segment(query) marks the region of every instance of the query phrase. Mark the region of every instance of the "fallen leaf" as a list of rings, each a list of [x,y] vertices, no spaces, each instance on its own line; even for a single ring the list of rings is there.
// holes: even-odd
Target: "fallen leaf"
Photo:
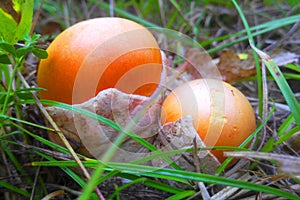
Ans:
[[[192,148],[194,147],[194,139],[196,139],[197,148],[204,148],[206,147],[194,128],[192,118],[189,116],[180,119],[175,122],[170,122],[163,125],[160,131],[159,135],[154,142],[155,146],[161,151],[165,151],[185,149]],[[207,150],[201,150],[196,152],[197,158],[199,162],[200,171],[203,173],[214,174],[220,165],[220,164],[216,157]],[[196,165],[197,161],[195,161],[194,152],[185,152],[185,153],[177,155],[170,156],[171,159],[184,169],[188,171],[196,171]],[[157,158],[151,161],[153,165],[159,167],[166,167],[170,165],[161,158]]]
[[[145,110],[143,115],[138,121],[134,121],[133,116],[137,113],[139,109],[143,109],[143,106],[151,100],[150,97],[146,97],[137,95],[129,95],[112,88],[102,91],[95,97],[81,104],[74,105],[74,107],[90,111],[112,120],[122,127],[126,127],[129,123],[133,126],[130,131],[138,135],[151,143],[153,142],[154,138],[157,133],[159,128],[158,121],[158,113],[160,113],[160,106],[159,102],[154,102],[148,110]],[[88,156],[92,156],[98,159],[100,159],[118,136],[119,132],[109,126],[99,123],[98,121],[77,113],[57,107],[47,107],[46,109],[63,132],[70,140],[73,145],[79,147],[78,152]],[[143,157],[148,150],[133,139],[127,138],[118,149],[112,161],[127,162]],[[63,145],[56,134],[49,134],[50,139],[58,144]]]
[[[209,78],[221,80],[222,79],[222,75],[221,75],[219,70],[216,65],[216,64],[208,53],[204,51],[200,51],[199,49],[192,48],[187,51],[186,57],[188,57],[186,59],[189,65],[186,67],[185,71],[193,77],[193,79],[204,78]]]
[[[287,64],[293,63],[297,63],[299,61],[300,55],[298,54],[297,54],[283,50],[284,49],[276,49],[274,50],[273,50],[268,53],[274,61],[278,66],[283,66]]]
[[[62,26],[57,22],[55,21],[47,21],[46,23],[41,25],[40,29],[41,29],[40,31],[42,35],[49,35],[58,34],[62,32],[63,30]]]
[[[253,57],[251,54],[247,54],[247,59],[241,59],[234,51],[229,49],[225,50],[221,53],[220,57],[216,59],[212,59],[208,53],[199,50],[199,49],[192,48],[187,51],[186,57],[186,61],[179,68],[175,69],[181,73],[181,77],[185,77],[188,80],[192,80],[200,78],[209,78],[221,80],[231,83],[250,77],[256,74],[256,70],[254,64]]]
[[[219,61],[217,64],[217,66],[219,70],[222,75],[224,81],[231,83],[247,78],[248,78],[256,74],[256,70],[253,59],[253,57],[250,53],[247,59],[241,60],[239,57],[233,50],[227,49],[222,52],[220,56]]]

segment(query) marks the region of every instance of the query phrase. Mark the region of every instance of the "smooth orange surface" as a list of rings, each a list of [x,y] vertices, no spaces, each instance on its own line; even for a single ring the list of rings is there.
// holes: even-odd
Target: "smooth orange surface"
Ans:
[[[48,58],[41,61],[38,69],[37,80],[38,86],[47,90],[40,92],[41,99],[53,100],[70,104],[81,103],[95,96],[101,90],[114,87],[124,92],[148,96],[152,94],[156,88],[159,82],[162,69],[160,50],[156,41],[152,34],[144,27],[132,21],[120,18],[112,18],[109,17],[92,19],[77,23],[64,31],[51,43],[47,50],[48,54]]]
[[[183,117],[188,115],[192,117],[195,129],[203,141],[207,146],[229,146],[238,147],[256,128],[255,116],[252,106],[243,94],[236,88],[224,82],[211,79],[198,79],[184,84],[174,89],[167,97],[163,103],[161,117],[162,123],[173,122]],[[210,151],[222,162],[226,159],[223,155],[223,151],[219,150],[214,150]]]

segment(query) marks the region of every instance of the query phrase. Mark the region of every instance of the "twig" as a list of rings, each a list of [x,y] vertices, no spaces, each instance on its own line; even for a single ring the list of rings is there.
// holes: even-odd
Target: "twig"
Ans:
[[[38,179],[40,172],[41,167],[40,165],[37,169],[34,179],[34,182],[33,187],[31,193],[30,200],[33,200],[34,198],[34,196],[37,184]]]
[[[31,27],[30,32],[30,36],[32,36],[34,29],[38,21],[38,19],[40,15],[40,13],[42,9],[44,2],[44,0],[42,0],[39,7],[36,12],[33,18]]]
[[[194,152],[194,159],[196,167],[197,172],[200,173],[201,173],[200,168],[200,162],[199,158],[197,154],[197,145],[196,136],[193,140]],[[210,194],[208,192],[203,182],[199,182],[197,183],[201,193],[201,195],[203,199],[204,200],[211,200]]]

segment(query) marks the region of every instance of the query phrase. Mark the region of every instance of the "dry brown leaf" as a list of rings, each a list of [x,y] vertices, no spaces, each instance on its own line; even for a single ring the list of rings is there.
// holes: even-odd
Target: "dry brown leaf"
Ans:
[[[299,131],[295,133],[294,133],[292,137],[291,137],[286,141],[286,145],[287,143],[291,149],[295,152],[300,152],[300,131]]]
[[[280,66],[281,66],[292,63],[297,63],[300,57],[300,55],[298,54],[297,54],[283,50],[284,49],[276,49],[274,50],[273,50],[268,53],[272,58],[277,65]]]
[[[59,23],[55,21],[49,21],[51,20],[47,21],[44,25],[43,23],[40,28],[42,30],[40,30],[42,35],[50,35],[57,34],[61,32],[62,32],[63,29]]]
[[[131,122],[133,126],[131,131],[148,141],[153,143],[154,137],[158,131],[158,124],[160,109],[159,102],[155,102],[144,114],[137,123],[133,121],[133,117],[139,109],[143,109],[143,105],[147,103],[151,98],[137,95],[129,95],[121,92],[116,89],[109,89],[101,92],[95,97],[81,104],[75,105],[73,106],[75,107],[87,110],[95,113],[114,121],[123,127],[127,126]],[[87,155],[91,155],[99,160],[112,144],[118,135],[118,131],[93,119],[71,111],[56,107],[48,107],[47,110],[57,124],[68,138],[70,138],[82,147],[77,152]],[[128,162],[138,158],[148,151],[147,149],[133,140],[129,138],[123,142],[112,160],[122,162]],[[62,145],[59,138],[56,134],[49,134],[50,139],[55,142]]]
[[[196,79],[201,78],[210,78],[215,79],[222,80],[222,77],[215,63],[208,54],[200,49],[192,48],[191,48],[187,50],[186,55],[186,61],[180,66],[176,68],[172,68],[167,65],[165,66],[167,73],[166,87],[170,90],[174,89],[176,87],[181,85],[186,82]]]
[[[183,118],[182,118],[175,122],[171,122],[166,124],[162,126],[159,136],[156,139],[154,143],[157,148],[162,151],[166,151],[183,149],[192,148],[194,147],[194,139],[196,139],[197,148],[204,148],[206,147],[194,128],[192,118],[188,116]],[[199,160],[200,171],[204,173],[213,174],[215,173],[220,164],[216,157],[211,154],[209,150],[202,150],[197,152],[197,158],[195,158]],[[195,161],[194,152],[187,152],[182,154],[170,156],[176,163],[184,169],[188,171],[196,171],[196,164],[198,161]],[[152,160],[152,165],[159,167],[165,167],[169,164],[160,158]]]
[[[247,52],[248,58],[246,59],[240,59],[238,55],[233,50],[227,49],[222,52],[218,60],[217,66],[222,76],[224,81],[231,83],[247,78],[248,78],[256,74],[256,70],[254,62],[253,55],[251,52]],[[278,66],[282,66],[291,63],[298,62],[300,56],[294,53],[288,52],[280,49],[276,49],[271,52],[268,53],[270,56]]]
[[[222,75],[220,74],[219,70],[209,54],[206,52],[201,51],[198,49],[192,48],[187,51],[187,60],[188,64],[186,67],[185,71],[192,76],[192,79],[205,78],[209,78],[221,80],[222,79]]]
[[[228,49],[223,51],[218,59],[211,60],[213,59],[210,56],[210,55],[197,49],[192,48],[188,50],[186,56],[187,56],[186,61],[182,66],[180,66],[178,70],[182,73],[181,77],[185,77],[186,79],[191,80],[201,78],[211,78],[225,81],[230,83],[238,81],[252,76],[256,74],[256,71],[253,59],[250,53],[248,60],[241,60],[237,54],[232,50]]]
[[[219,61],[217,64],[219,70],[222,75],[224,81],[231,83],[234,82],[250,77],[256,74],[256,70],[252,56],[250,53],[248,59],[242,61],[239,57],[233,50],[227,49],[222,52],[220,56]]]

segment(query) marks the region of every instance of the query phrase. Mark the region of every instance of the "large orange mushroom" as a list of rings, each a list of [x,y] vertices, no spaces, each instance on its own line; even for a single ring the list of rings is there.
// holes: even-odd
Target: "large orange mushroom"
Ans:
[[[126,93],[132,93],[147,96],[151,95],[156,88],[159,82],[162,69],[162,61],[159,47],[151,32],[144,27],[132,21],[121,18],[106,17],[93,19],[80,22],[68,28],[60,34],[50,45],[47,50],[48,54],[48,58],[41,61],[38,68],[37,81],[39,87],[45,88],[45,91],[40,91],[40,97],[43,99],[53,100],[71,104],[81,103],[97,95],[99,91],[109,88],[116,88]]]

